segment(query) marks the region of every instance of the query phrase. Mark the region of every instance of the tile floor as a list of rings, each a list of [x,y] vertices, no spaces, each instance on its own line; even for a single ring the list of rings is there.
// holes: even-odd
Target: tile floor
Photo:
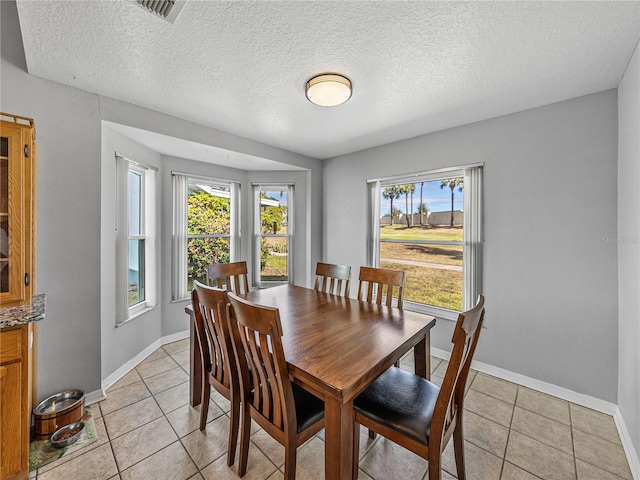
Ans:
[[[65,479],[120,480],[201,479],[214,480],[237,479],[237,462],[231,469],[226,466],[226,449],[229,403],[213,390],[207,428],[202,433],[198,430],[199,412],[188,405],[188,340],[182,340],[160,348],[109,389],[107,399],[94,407],[99,440],[74,455],[64,457],[31,473],[30,478],[41,480]],[[488,375],[472,371],[468,383],[465,422],[465,451],[468,479],[473,480],[527,480],[540,479],[615,480],[632,478],[614,422],[611,417]],[[361,430],[361,454],[359,478],[377,480],[400,479],[427,479],[427,462],[381,437],[369,441],[365,428]],[[283,478],[284,449],[254,425],[246,480],[278,480]],[[298,449],[297,479],[301,480],[324,479],[324,445],[322,432]],[[451,443],[444,454],[443,480],[456,478]],[[432,357],[433,381],[441,381],[447,362]],[[413,370],[412,356],[402,360],[402,367]]]

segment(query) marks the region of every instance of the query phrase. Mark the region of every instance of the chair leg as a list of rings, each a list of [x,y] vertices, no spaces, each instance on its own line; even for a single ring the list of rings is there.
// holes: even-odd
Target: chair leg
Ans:
[[[459,480],[465,480],[466,477],[465,472],[464,445],[462,423],[463,425],[463,420],[462,409],[459,409],[457,416],[457,422],[453,433],[454,449],[456,464],[457,476]]]
[[[246,403],[243,403],[242,414],[241,418],[242,422],[241,428],[240,455],[238,467],[238,476],[242,477],[245,475],[247,466],[250,435],[251,423],[251,419],[247,408],[245,407]]]
[[[235,455],[238,438],[238,434],[240,419],[240,402],[236,399],[232,398],[231,404],[230,421],[227,462],[228,466],[232,466],[235,461]]]
[[[352,480],[357,480],[358,476],[359,462],[359,442],[360,428],[360,424],[354,421],[353,438],[353,457],[352,476]]]
[[[284,480],[295,480],[296,474],[296,469],[297,451],[296,447],[295,442],[289,444],[285,449],[284,477]]]
[[[369,429],[368,435],[370,439],[375,439],[376,437],[376,432],[372,431],[374,430]]]
[[[441,452],[434,452],[434,454],[429,456],[428,465],[428,473],[429,471],[428,480],[441,480]]]
[[[207,420],[210,398],[210,391],[211,387],[205,376],[203,374],[201,401],[200,409],[201,407],[200,418],[200,424],[199,429],[204,432]]]

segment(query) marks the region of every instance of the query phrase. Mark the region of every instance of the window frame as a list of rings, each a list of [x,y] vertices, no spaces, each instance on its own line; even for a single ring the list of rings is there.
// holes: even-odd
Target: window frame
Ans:
[[[171,282],[171,288],[172,302],[179,302],[191,299],[188,284],[188,250],[189,240],[193,238],[229,238],[229,253],[231,263],[240,260],[241,226],[240,216],[241,206],[241,185],[239,181],[172,171],[173,197],[172,265]],[[228,187],[230,194],[230,234],[188,234],[188,200],[190,184],[196,184]]]
[[[293,275],[294,269],[293,263],[294,257],[294,208],[293,204],[294,194],[294,183],[252,183],[254,198],[254,234],[253,251],[255,268],[253,278],[253,286],[259,288],[267,288],[278,285],[294,283]],[[273,190],[287,191],[287,234],[264,234],[261,232],[262,220],[261,201],[260,192],[267,189]],[[261,270],[260,247],[262,238],[287,238],[287,281],[266,280],[266,281],[261,280]]]
[[[144,298],[140,301],[132,305],[129,304],[128,295],[130,285],[128,280],[127,294],[128,318],[132,318],[139,314],[147,308],[146,286],[147,282],[147,271],[146,267],[147,263],[146,253],[147,233],[146,235],[148,213],[147,208],[148,200],[146,197],[146,170],[138,165],[129,162],[127,174],[127,259],[130,259],[130,249],[129,247],[131,240],[143,241],[143,258],[138,260],[138,266],[143,265],[143,272],[138,271],[138,283],[139,287],[144,293]],[[140,190],[139,195],[140,199],[139,210],[139,234],[131,234],[130,229],[130,213],[129,209],[131,200],[130,195],[131,190],[130,177],[131,172],[138,175],[140,180]],[[127,274],[130,266],[128,261],[127,266]]]
[[[482,250],[483,240],[482,217],[482,178],[483,164],[474,164],[461,166],[444,168],[421,172],[368,180],[369,196],[367,204],[369,220],[368,224],[367,261],[370,266],[380,267],[380,242],[459,246],[463,246],[462,311],[469,309],[475,304],[478,294],[482,292]],[[463,177],[465,188],[463,199],[463,210],[465,214],[463,218],[463,241],[451,240],[380,240],[380,220],[381,216],[380,197],[383,187],[407,183],[415,183],[439,180],[452,177]],[[445,308],[433,305],[406,300],[406,285],[403,305],[405,309],[455,321],[460,311]]]
[[[190,177],[187,180],[187,198],[185,199],[188,209],[189,186],[193,184],[197,186],[205,185],[211,187],[224,187],[228,189],[229,195],[229,204],[230,220],[229,233],[215,234],[189,234],[187,225],[187,247],[184,254],[187,258],[187,267],[188,265],[188,247],[190,239],[223,238],[228,239],[229,247],[229,261],[233,262],[237,261],[239,256],[237,252],[238,251],[236,239],[239,235],[237,226],[238,222],[234,220],[236,217],[236,204],[238,200],[234,198],[233,189],[233,182],[228,182],[216,180]],[[187,213],[187,224],[189,220]],[[189,281],[187,277],[187,286]]]
[[[119,327],[157,306],[157,293],[158,289],[156,244],[157,240],[157,168],[128,159],[116,153],[116,220],[115,224],[116,294],[116,311],[115,326]],[[144,240],[144,255],[142,259],[138,258],[138,263],[143,265],[143,272],[138,271],[138,283],[144,287],[144,300],[129,306],[129,240]],[[130,235],[129,225],[130,215],[129,207],[130,195],[130,185],[129,181],[130,171],[140,176],[140,199],[139,212],[140,232]]]

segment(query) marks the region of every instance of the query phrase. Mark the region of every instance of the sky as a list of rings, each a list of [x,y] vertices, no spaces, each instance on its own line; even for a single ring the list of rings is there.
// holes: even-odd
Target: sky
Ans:
[[[441,181],[436,181],[424,182],[423,199],[429,210],[433,212],[450,211],[451,207],[451,191],[448,186],[441,190],[440,185]],[[454,210],[463,210],[463,192],[459,192],[457,186],[454,192]],[[413,206],[413,212],[416,213],[420,202],[420,189],[421,183],[417,183],[414,195]],[[405,196],[403,195],[399,198],[394,200],[393,206],[405,214],[406,207]],[[390,211],[390,200],[386,199],[381,196],[380,205],[381,211],[381,215],[388,215]],[[409,209],[411,209],[411,197],[409,194]]]

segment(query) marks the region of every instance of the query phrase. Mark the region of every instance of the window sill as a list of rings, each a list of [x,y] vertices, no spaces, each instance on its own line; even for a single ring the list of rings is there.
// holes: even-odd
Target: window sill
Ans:
[[[456,321],[460,312],[438,307],[418,303],[404,300],[403,309],[406,310],[429,315],[433,316],[439,319],[447,320],[452,321]]]
[[[156,306],[147,307],[137,312],[133,315],[122,322],[118,323],[115,324],[115,327],[120,327],[125,325],[135,319],[148,313],[149,312],[158,308],[158,305],[154,305]]]
[[[180,299],[172,300],[171,299],[170,304],[173,304],[185,302],[190,302],[191,300],[190,296],[188,296]]]

